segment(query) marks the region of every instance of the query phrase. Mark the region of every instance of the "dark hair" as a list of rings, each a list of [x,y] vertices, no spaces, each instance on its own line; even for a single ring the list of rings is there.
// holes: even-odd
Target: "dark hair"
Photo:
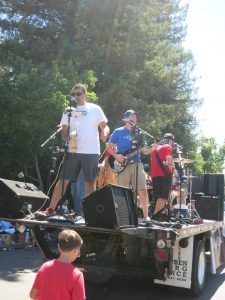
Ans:
[[[87,90],[85,85],[80,83],[79,83],[75,85],[74,85],[72,89],[72,90],[77,89],[81,89],[84,94],[87,94]]]
[[[174,140],[174,135],[171,133],[168,133],[164,134],[163,138],[166,139],[170,140]]]
[[[58,236],[58,244],[61,250],[65,252],[68,252],[74,249],[82,246],[83,242],[82,238],[80,236],[76,231],[68,229],[65,229],[61,231]]]

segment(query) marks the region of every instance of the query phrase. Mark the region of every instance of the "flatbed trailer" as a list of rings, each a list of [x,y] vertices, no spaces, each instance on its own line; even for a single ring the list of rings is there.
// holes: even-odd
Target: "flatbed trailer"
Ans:
[[[84,242],[81,251],[80,256],[76,261],[76,265],[83,270],[85,278],[93,283],[100,284],[108,281],[114,276],[129,276],[142,277],[153,279],[155,283],[174,286],[189,289],[192,295],[198,295],[202,290],[204,286],[206,277],[206,256],[210,258],[211,273],[216,273],[217,269],[223,264],[221,249],[224,242],[223,231],[224,225],[224,221],[205,220],[198,224],[192,224],[188,223],[184,220],[180,220],[167,222],[158,222],[152,221],[145,225],[139,224],[136,226],[126,226],[119,228],[114,228],[94,227],[86,225],[83,218],[66,218],[59,216],[47,221],[36,220],[30,216],[21,219],[1,218],[8,221],[24,225],[30,228],[36,241],[46,260],[52,259],[57,257],[56,248],[52,247],[46,239],[41,229],[48,228],[59,231],[63,228],[69,228],[78,232],[81,236]]]

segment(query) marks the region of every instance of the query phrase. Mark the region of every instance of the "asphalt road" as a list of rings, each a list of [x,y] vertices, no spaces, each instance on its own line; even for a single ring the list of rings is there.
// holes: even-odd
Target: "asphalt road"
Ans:
[[[208,275],[206,286],[202,294],[196,298],[191,298],[185,290],[171,287],[153,285],[150,281],[133,280],[135,279],[130,280],[123,278],[115,279],[108,283],[101,286],[96,286],[86,283],[86,290],[87,300],[164,300],[179,300],[193,299],[204,300],[225,300],[225,266],[220,269],[218,274],[214,275]],[[26,249],[19,249],[21,250],[0,251],[0,300],[10,300],[14,299],[19,300],[29,300],[29,292],[31,287],[37,270],[42,263],[42,256],[40,250]]]

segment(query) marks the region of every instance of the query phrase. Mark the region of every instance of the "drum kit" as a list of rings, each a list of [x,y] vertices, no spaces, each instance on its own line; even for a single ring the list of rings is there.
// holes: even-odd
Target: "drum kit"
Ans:
[[[197,177],[192,175],[189,170],[189,165],[195,162],[193,159],[186,158],[182,158],[179,153],[179,157],[173,159],[174,163],[178,163],[178,172],[177,169],[174,175],[171,192],[170,201],[172,208],[174,217],[183,218],[192,218],[199,217],[195,209],[195,200],[192,199],[192,185],[193,179]],[[187,205],[186,200],[189,200]]]

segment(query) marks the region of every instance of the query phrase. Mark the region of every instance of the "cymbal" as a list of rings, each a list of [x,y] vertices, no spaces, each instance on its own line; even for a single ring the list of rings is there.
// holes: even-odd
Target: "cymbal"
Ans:
[[[173,158],[173,161],[179,163],[189,164],[194,162],[194,160],[193,159],[183,158]]]

